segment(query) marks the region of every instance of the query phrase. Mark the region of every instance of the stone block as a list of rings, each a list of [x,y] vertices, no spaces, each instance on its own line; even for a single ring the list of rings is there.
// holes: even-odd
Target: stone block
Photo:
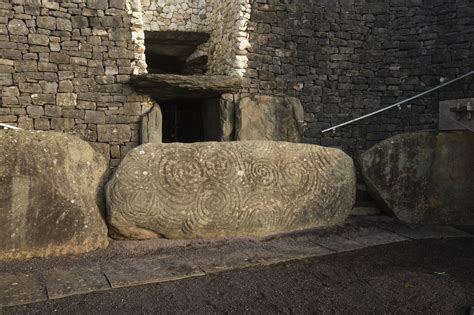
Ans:
[[[13,78],[12,74],[10,74],[0,73],[0,86],[5,86],[12,85],[13,83]]]
[[[125,143],[130,141],[131,137],[131,127],[128,125],[97,125],[97,133],[99,142],[108,142]]]
[[[32,116],[40,116],[44,115],[44,110],[42,106],[28,106],[27,109],[27,113]]]
[[[84,121],[87,123],[100,124],[105,124],[105,113],[102,111],[98,111],[86,110],[85,113]]]
[[[45,115],[51,117],[61,117],[62,113],[62,109],[60,106],[46,105],[45,108]]]
[[[14,86],[10,87],[3,87],[2,90],[2,96],[7,97],[16,97],[20,95],[18,87]]]
[[[56,103],[58,106],[65,107],[75,107],[77,104],[77,94],[73,93],[57,93],[56,98]]]
[[[19,90],[24,93],[42,93],[42,89],[39,83],[19,83]]]
[[[34,121],[34,129],[37,130],[50,130],[50,123],[49,119],[45,118],[35,118]]]
[[[47,46],[49,45],[49,36],[41,34],[29,34],[28,37],[28,43],[32,45]]]
[[[252,95],[241,99],[236,110],[236,121],[235,126],[236,140],[267,140],[297,142],[301,142],[303,130],[304,116],[304,110],[299,100],[293,97],[278,97],[262,95]]]
[[[27,35],[29,32],[28,28],[23,20],[18,19],[14,19],[10,21],[7,26],[8,32],[12,35]]]
[[[72,31],[72,23],[70,19],[60,18],[58,18],[57,21],[57,29],[61,31],[61,30],[66,31]]]
[[[53,94],[31,94],[31,101],[34,105],[38,105],[40,106],[48,104],[54,104],[55,102],[55,95]]]
[[[36,21],[37,25],[39,28],[43,28],[49,30],[56,30],[56,18],[51,16],[38,16]]]
[[[74,128],[75,124],[75,123],[74,119],[68,118],[52,118],[51,121],[51,129],[56,130],[64,131],[65,130],[70,130]]]
[[[88,20],[86,17],[82,16],[72,16],[71,18],[72,26],[73,28],[77,28],[81,29],[86,28],[89,26]]]
[[[126,8],[126,1],[124,0],[109,0],[109,5],[111,8],[115,8],[123,10]]]
[[[108,1],[106,0],[87,0],[87,7],[91,9],[102,10],[106,10],[108,7]]]

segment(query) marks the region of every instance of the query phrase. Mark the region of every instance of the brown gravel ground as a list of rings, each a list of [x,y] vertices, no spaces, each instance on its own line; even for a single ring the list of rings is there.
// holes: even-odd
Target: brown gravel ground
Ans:
[[[474,302],[474,239],[446,239],[410,241],[368,248],[361,250],[262,267],[230,271],[212,275],[173,282],[114,290],[70,297],[59,300],[1,309],[0,314],[208,314],[240,314],[244,313],[263,314],[273,313],[296,314],[468,314]]]

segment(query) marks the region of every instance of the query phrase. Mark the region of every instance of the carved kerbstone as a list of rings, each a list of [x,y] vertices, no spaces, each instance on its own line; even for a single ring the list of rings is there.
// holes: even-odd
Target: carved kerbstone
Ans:
[[[355,174],[352,159],[340,150],[305,144],[293,144],[284,142],[254,141],[248,142],[235,142],[180,144],[146,144],[131,150],[122,162],[107,187],[108,220],[114,236],[119,237],[142,239],[160,236],[172,239],[183,239],[214,237],[263,236],[275,233],[339,224],[347,218],[355,201]]]
[[[105,159],[87,143],[74,136],[51,132],[11,131],[0,131],[0,260],[19,259],[83,253],[108,246],[107,227],[99,209],[100,204],[103,204],[101,191],[104,183],[103,178],[108,167]]]

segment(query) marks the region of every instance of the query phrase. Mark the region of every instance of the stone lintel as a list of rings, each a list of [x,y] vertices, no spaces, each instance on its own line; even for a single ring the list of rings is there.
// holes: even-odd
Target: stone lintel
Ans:
[[[131,83],[137,91],[144,93],[149,94],[158,100],[183,99],[196,98],[214,98],[226,93],[236,92],[241,86],[241,77],[218,75],[194,75],[158,74],[144,74],[131,77]]]

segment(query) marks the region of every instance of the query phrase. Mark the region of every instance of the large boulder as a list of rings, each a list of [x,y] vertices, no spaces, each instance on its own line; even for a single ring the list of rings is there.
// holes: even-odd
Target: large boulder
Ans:
[[[440,224],[474,224],[474,132],[420,132],[414,133],[401,134],[388,139],[376,145],[364,153],[361,160],[363,176],[370,192],[381,205],[392,214],[402,221],[409,223]]]
[[[0,136],[0,260],[20,259],[84,253],[100,248],[104,248],[108,245],[107,228],[99,209],[102,198],[100,189],[104,174],[108,166],[104,158],[87,143],[74,136],[50,132],[44,132],[1,130]]]
[[[130,151],[119,166],[107,186],[108,221],[115,237],[142,239],[157,237],[176,239],[220,237],[258,236],[316,227],[323,227],[342,223],[348,216],[355,201],[355,174],[352,159],[340,150],[305,144],[293,144],[284,142],[256,141],[252,142],[214,142],[186,144],[177,143],[165,144],[145,144]]]
[[[251,95],[241,99],[236,110],[236,121],[235,130],[236,140],[242,141],[251,140],[262,140],[285,141],[298,143],[302,141],[302,132],[304,121],[304,110],[300,100],[294,97],[259,95]]]

